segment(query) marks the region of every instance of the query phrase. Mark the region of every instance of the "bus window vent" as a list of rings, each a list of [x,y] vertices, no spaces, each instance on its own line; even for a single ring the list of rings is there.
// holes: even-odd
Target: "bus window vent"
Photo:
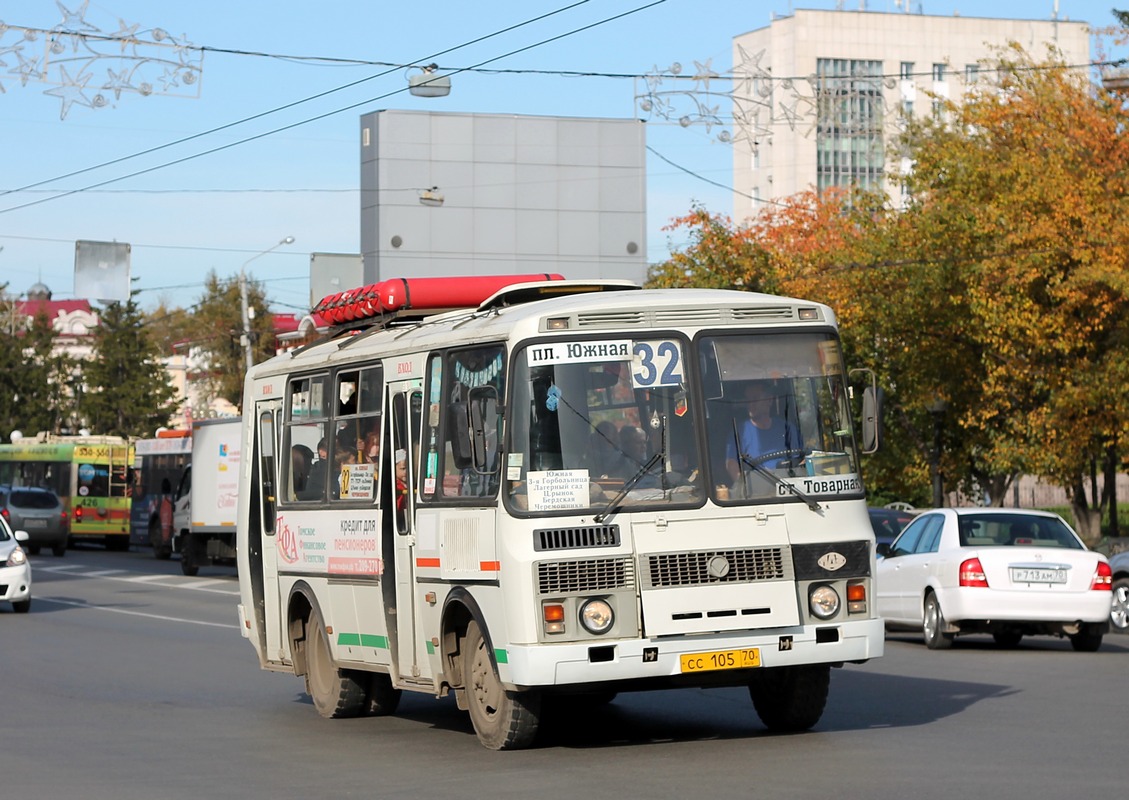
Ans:
[[[620,531],[618,525],[606,525],[602,526],[589,526],[543,529],[533,531],[535,551],[548,551],[568,549],[604,547],[617,547],[620,543]]]
[[[787,320],[795,318],[794,309],[786,307],[769,307],[765,308],[737,308],[732,311],[732,321],[738,323],[771,320]]]
[[[613,312],[603,312],[581,313],[577,317],[578,328],[601,328],[643,326],[646,322],[646,314],[641,311],[615,311]]]
[[[601,592],[634,587],[635,580],[633,561],[629,558],[612,558],[551,562],[541,562],[536,565],[539,595],[562,595],[595,592]]]

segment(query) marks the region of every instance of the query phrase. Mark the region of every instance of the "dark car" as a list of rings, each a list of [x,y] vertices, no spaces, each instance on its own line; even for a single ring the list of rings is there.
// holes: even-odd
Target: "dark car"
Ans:
[[[915,514],[910,511],[898,509],[869,507],[868,511],[877,544],[885,543],[889,545],[914,518]]]
[[[37,555],[42,547],[50,547],[54,555],[61,556],[66,552],[69,531],[68,514],[61,500],[53,491],[43,488],[2,486],[0,490],[0,513],[14,530],[25,530],[30,536],[24,547],[32,554]]]

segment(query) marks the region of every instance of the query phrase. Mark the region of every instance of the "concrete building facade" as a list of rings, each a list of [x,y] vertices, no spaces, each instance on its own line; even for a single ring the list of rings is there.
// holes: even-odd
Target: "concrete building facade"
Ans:
[[[1065,63],[1083,68],[1090,60],[1090,30],[1087,23],[1061,20],[1020,20],[878,12],[797,10],[789,16],[778,17],[767,26],[733,38],[735,136],[733,151],[736,220],[749,218],[768,201],[811,189],[856,185],[885,190],[896,204],[901,201],[899,175],[911,167],[889,147],[906,113],[918,116],[934,113],[935,98],[959,99],[986,76],[983,60],[992,58],[996,49],[1015,41],[1037,60],[1046,56],[1048,44],[1056,47]]]
[[[365,284],[396,278],[504,274],[558,273],[574,279],[613,278],[642,282],[646,273],[645,200],[645,128],[641,120],[553,117],[384,110],[361,116],[361,241]]]

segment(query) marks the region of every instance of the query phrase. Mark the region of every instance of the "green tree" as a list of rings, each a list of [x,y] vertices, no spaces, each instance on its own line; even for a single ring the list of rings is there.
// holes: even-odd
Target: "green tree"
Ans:
[[[160,359],[161,353],[144,326],[144,315],[131,297],[126,303],[110,303],[100,314],[100,323],[93,336],[93,356],[84,365],[85,394],[82,399],[81,411],[90,429],[96,433],[131,437],[152,436],[156,428],[167,425],[175,409],[175,390],[170,383],[168,374]]]
[[[241,406],[243,382],[246,372],[245,352],[241,343],[242,323],[240,284],[238,276],[227,279],[219,279],[213,270],[206,278],[204,294],[196,305],[191,332],[191,346],[204,366],[203,373],[195,377],[206,385],[211,396],[223,398],[237,406]],[[268,301],[261,283],[248,280],[248,306],[258,311],[251,321],[252,350],[255,364],[275,355],[275,347],[272,317],[267,311]]]
[[[46,314],[41,310],[33,318],[20,340],[24,362],[18,382],[21,401],[23,433],[28,434],[43,431],[57,434],[74,423],[76,415],[74,405],[77,362],[65,353],[57,351],[57,334]]]

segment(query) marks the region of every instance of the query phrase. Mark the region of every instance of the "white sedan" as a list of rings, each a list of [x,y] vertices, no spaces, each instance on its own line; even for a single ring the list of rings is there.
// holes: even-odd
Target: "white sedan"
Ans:
[[[995,508],[944,508],[923,513],[912,521],[891,545],[879,545],[876,578],[877,610],[889,629],[921,629],[929,649],[948,648],[957,634],[988,633],[1002,646],[1015,647],[1025,634],[1067,636],[1076,651],[1096,651],[1109,627],[1112,570],[1105,556],[1088,549],[1059,515],[1031,510]]]
[[[28,534],[24,531],[13,532],[4,517],[0,515],[0,602],[10,602],[17,613],[26,613],[31,607],[31,571],[26,554],[18,543],[28,541]]]

